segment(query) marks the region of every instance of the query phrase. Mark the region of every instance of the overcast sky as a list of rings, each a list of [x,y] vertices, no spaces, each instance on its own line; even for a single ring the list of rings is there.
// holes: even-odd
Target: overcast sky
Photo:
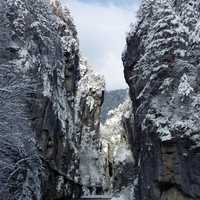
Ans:
[[[135,21],[136,12],[139,6],[138,0],[62,0],[63,5],[67,4],[70,9],[76,25],[78,31],[80,42],[81,50],[84,56],[88,59],[89,63],[93,65],[96,71],[104,76],[106,80],[106,86],[108,90],[126,88],[127,86],[124,80],[123,72],[123,68],[121,60],[121,54],[124,48],[125,44],[125,40],[126,34],[129,29],[130,23]]]

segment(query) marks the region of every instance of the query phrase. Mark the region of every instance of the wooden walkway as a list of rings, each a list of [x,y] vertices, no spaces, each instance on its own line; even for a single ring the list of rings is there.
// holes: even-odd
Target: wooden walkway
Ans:
[[[110,195],[93,195],[89,196],[82,196],[80,200],[111,200],[112,196]]]

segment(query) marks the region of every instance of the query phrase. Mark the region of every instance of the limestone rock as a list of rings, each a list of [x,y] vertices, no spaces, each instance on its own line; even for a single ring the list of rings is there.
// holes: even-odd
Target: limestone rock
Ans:
[[[128,200],[132,199],[134,190],[134,180],[133,176],[134,172],[134,160],[130,145],[128,143],[128,138],[126,124],[126,120],[128,120],[130,116],[132,108],[130,99],[128,98],[121,104],[116,108],[109,112],[109,116],[105,123],[101,125],[101,132],[103,140],[103,147],[106,157],[106,179],[109,192],[113,192],[114,196],[125,196],[124,198]]]
[[[139,11],[137,24],[131,28],[130,32],[127,37],[127,46],[123,56],[125,75],[126,80],[130,88],[130,94],[133,105],[133,112],[129,122],[130,126],[129,133],[131,143],[133,148],[134,156],[136,162],[135,167],[136,172],[133,176],[138,179],[138,184],[135,188],[136,200],[185,199],[200,199],[200,178],[198,170],[200,166],[199,157],[200,153],[199,150],[200,126],[199,119],[200,115],[199,104],[200,100],[199,85],[199,45],[198,26],[199,22],[200,6],[199,1],[191,0],[182,1],[178,0],[144,0]]]
[[[84,187],[84,194],[101,194],[103,193],[105,178],[103,163],[104,156],[102,150],[102,146],[100,136],[100,121],[101,107],[103,102],[105,86],[105,82],[104,78],[94,72],[92,68],[88,63],[85,58],[81,58],[80,63],[80,68],[81,78],[78,84],[78,88],[76,98],[76,114],[75,118],[77,133],[80,137],[80,172],[81,182]]]
[[[96,91],[86,90],[82,101],[81,111],[76,107],[78,83],[81,77],[80,72],[80,62],[79,43],[77,37],[77,33],[68,9],[62,9],[59,1],[29,0],[6,0],[0,2],[0,114],[0,195],[2,200],[34,200],[79,199],[82,191],[82,185],[80,173],[81,154],[82,150],[81,146],[83,142],[80,134],[78,134],[79,127],[83,127],[81,121],[92,128],[94,137],[98,137],[98,124],[102,93],[94,97],[97,104],[88,106],[88,102],[86,99],[92,98]],[[84,113],[80,121],[76,121],[77,112]],[[92,114],[88,117],[83,109],[90,110]],[[100,147],[95,143],[94,148]]]

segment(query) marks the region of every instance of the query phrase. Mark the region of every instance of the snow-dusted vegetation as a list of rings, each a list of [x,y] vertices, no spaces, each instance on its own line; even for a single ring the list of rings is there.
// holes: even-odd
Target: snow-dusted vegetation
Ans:
[[[129,95],[125,89],[122,93],[116,95],[119,99],[111,100],[113,105],[109,105],[105,110],[112,108],[104,120],[100,119],[105,90],[105,79],[97,74],[80,52],[78,36],[73,20],[68,9],[63,9],[59,0],[2,0],[0,4],[0,175],[0,200],[79,200],[82,194],[94,198],[97,194],[103,196],[107,193],[107,199],[112,194],[112,200],[200,200],[200,194],[200,47],[200,0],[143,0],[137,16],[137,23],[131,27],[126,39],[126,46],[122,56],[124,67],[124,75],[129,87]]]
[[[94,72],[92,68],[88,63],[85,58],[81,58],[80,63],[80,75],[81,77],[78,83],[78,88],[76,96],[76,110],[75,121],[78,129],[77,134],[79,134],[81,139],[80,144],[80,173],[81,182],[84,187],[84,194],[97,194],[97,188],[103,190],[105,180],[104,167],[104,156],[101,147],[100,135],[99,131],[101,107],[103,99],[103,93],[105,89],[105,83],[104,78]]]
[[[123,124],[123,117],[129,115],[131,111],[131,102],[128,98],[124,103],[121,104],[116,108],[108,113],[108,118],[104,124],[101,124],[101,134],[103,141],[103,148],[105,152],[108,152],[108,148],[110,148],[111,155],[113,156],[116,152],[118,148],[121,143],[125,143],[127,142],[127,138],[125,130]]]
[[[133,137],[131,138],[136,165],[135,168],[136,172],[135,177],[138,177],[138,184],[136,192],[136,199],[151,199],[155,200],[166,199],[199,199],[200,184],[199,183],[199,176],[194,172],[200,167],[198,146],[200,126],[199,120],[200,116],[199,105],[199,72],[200,68],[199,55],[200,46],[199,37],[200,2],[195,0],[143,0],[137,17],[138,21],[136,24],[131,26],[131,30],[127,36],[126,46],[123,56],[126,80],[129,85],[131,98],[133,105],[133,117],[131,120],[133,127],[131,133]]]
[[[133,182],[129,181],[125,178],[127,173],[123,170],[128,166],[132,166],[133,168],[134,163],[134,159],[128,141],[127,134],[124,122],[124,119],[128,119],[130,117],[132,109],[132,105],[130,100],[128,97],[123,103],[113,110],[109,111],[108,118],[104,124],[101,124],[101,129],[100,129],[102,140],[103,145],[103,149],[106,159],[106,164],[105,162],[106,169],[108,168],[106,175],[107,184],[109,184],[109,190],[113,192],[117,196],[124,196],[123,199],[126,197],[129,199],[131,199],[133,192],[129,194],[124,194],[130,190],[134,190]],[[124,180],[122,180],[122,175],[123,177]]]

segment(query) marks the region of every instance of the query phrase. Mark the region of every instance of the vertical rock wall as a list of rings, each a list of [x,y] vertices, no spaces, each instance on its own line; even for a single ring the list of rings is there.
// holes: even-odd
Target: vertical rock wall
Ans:
[[[76,99],[76,116],[75,120],[77,129],[77,135],[79,135],[80,149],[80,170],[81,182],[83,185],[84,195],[95,194],[102,194],[104,187],[104,161],[103,163],[104,156],[102,151],[102,147],[99,130],[100,126],[100,120],[101,108],[103,101],[105,86],[105,82],[103,78],[95,73],[92,68],[83,57],[80,62],[80,66],[81,78],[78,84],[78,89]]]
[[[121,199],[131,200],[134,194],[133,195],[134,189],[133,191],[134,185],[134,160],[132,152],[131,147],[128,142],[127,126],[127,122],[128,121],[132,110],[130,98],[127,98],[123,103],[113,110],[109,112],[108,118],[105,123],[101,125],[101,132],[103,143],[103,147],[106,157],[106,181],[109,192],[114,194],[114,197],[119,195]]]
[[[97,99],[94,100],[95,106],[89,105],[92,113],[88,118],[84,109],[88,109],[88,101],[82,101],[81,110],[77,110],[77,94],[78,81],[80,80],[79,57],[79,47],[76,30],[68,10],[63,10],[58,0],[48,2],[43,0],[5,0],[0,2],[0,116],[0,195],[2,200],[35,200],[78,199],[82,191],[82,183],[80,174],[80,166],[82,154],[82,143],[81,132],[83,139],[85,131],[80,131],[80,127],[86,127],[91,125],[94,137],[98,137],[98,120],[100,109],[102,94],[97,95]],[[92,98],[92,94],[96,98],[95,89],[91,91],[86,89],[85,97]],[[77,111],[82,116],[80,121],[76,121]],[[94,148],[100,148],[96,141]],[[84,122],[86,126],[82,125]]]
[[[127,46],[123,56],[125,76],[127,82],[130,88],[130,93],[133,105],[133,113],[130,123],[132,127],[129,132],[136,162],[135,166],[136,174],[134,175],[138,180],[138,184],[135,190],[136,200],[187,200],[200,199],[200,178],[199,174],[200,162],[200,152],[199,148],[200,128],[199,117],[200,119],[199,101],[200,103],[199,80],[199,23],[200,5],[199,1],[191,0],[182,1],[176,0],[144,0],[139,11],[137,24],[133,26],[127,37]]]

